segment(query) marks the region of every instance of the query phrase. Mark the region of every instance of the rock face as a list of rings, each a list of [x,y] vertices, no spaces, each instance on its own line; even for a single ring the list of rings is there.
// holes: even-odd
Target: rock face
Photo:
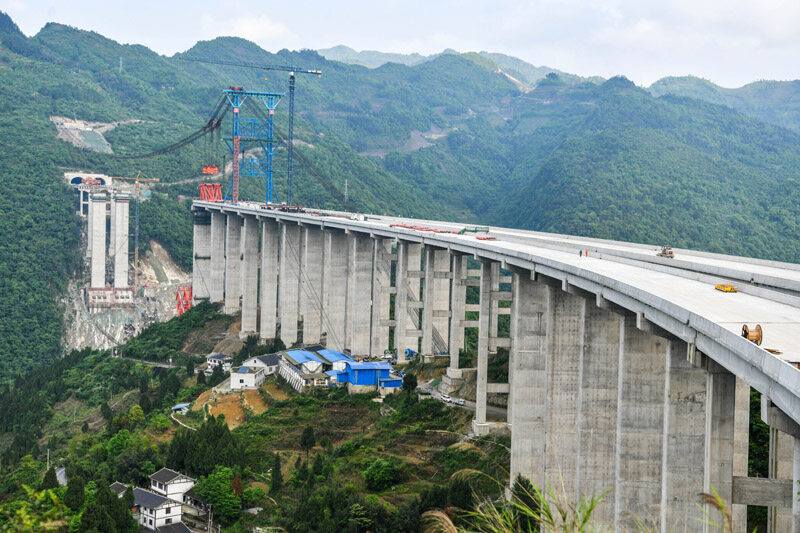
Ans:
[[[127,308],[111,309],[102,312],[89,313],[85,303],[84,292],[86,280],[80,279],[71,281],[68,293],[68,298],[63,302],[65,310],[65,325],[62,343],[65,352],[86,347],[98,349],[108,349],[125,342],[153,323],[169,320],[176,315],[175,297],[178,286],[191,283],[191,276],[182,271],[172,260],[167,252],[157,243],[151,241],[151,250],[141,259],[139,281],[142,294],[134,299],[134,306]]]

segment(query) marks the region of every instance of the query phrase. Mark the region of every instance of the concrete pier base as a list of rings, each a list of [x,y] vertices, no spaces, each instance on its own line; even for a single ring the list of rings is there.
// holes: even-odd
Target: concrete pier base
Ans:
[[[326,245],[325,249],[326,257],[326,264],[324,286],[323,325],[327,333],[327,347],[336,350],[343,350],[346,345],[347,284],[348,259],[347,248],[347,236],[342,232],[332,230],[325,232]]]
[[[391,240],[375,237],[373,241],[373,266],[371,336],[369,353],[373,356],[380,356],[389,346],[391,271]]]
[[[198,303],[209,299],[209,288],[208,283],[210,276],[210,218],[207,212],[193,212],[193,303]],[[95,252],[102,249],[97,241],[95,241]],[[99,220],[95,220],[94,226],[96,233]],[[105,221],[103,217],[102,223],[103,231],[105,228]],[[94,260],[97,256],[93,256],[93,278],[94,276]]]

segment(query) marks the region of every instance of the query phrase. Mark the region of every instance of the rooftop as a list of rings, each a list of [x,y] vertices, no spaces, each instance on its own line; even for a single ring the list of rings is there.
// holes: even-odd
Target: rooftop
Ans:
[[[150,491],[138,487],[133,489],[134,495],[134,501],[136,506],[152,509],[157,508],[165,503],[172,502],[170,499]]]
[[[387,362],[348,362],[347,365],[349,367],[353,370],[391,370],[392,366]]]
[[[266,366],[275,366],[279,365],[280,359],[281,358],[280,354],[274,353],[276,354],[270,354],[266,355],[256,356],[256,358],[260,361]]]
[[[299,365],[303,364],[303,363],[312,361],[315,362],[323,362],[320,357],[313,353],[305,350],[290,350],[285,352],[286,357],[292,364]]]
[[[211,353],[207,358],[207,359],[218,360],[226,360],[228,359],[233,360],[232,356],[224,354],[218,353]]]
[[[327,349],[322,349],[317,351],[317,354],[325,359],[331,363],[341,361],[353,361],[352,358],[338,351]]]
[[[233,370],[234,373],[241,374],[256,374],[264,371],[262,368],[243,366]]]
[[[185,477],[189,479],[193,479],[180,473],[167,468],[163,468],[152,475],[149,478],[155,481],[163,483],[168,483],[173,480],[179,477]]]
[[[119,496],[127,490],[127,485],[117,481],[115,481],[108,487]]]
[[[157,533],[193,533],[191,529],[182,522],[176,522],[178,523],[168,524],[156,528]]]
[[[190,403],[179,403],[181,404],[177,404],[171,408],[173,409],[171,410],[180,410],[186,408],[187,408],[192,404]]]

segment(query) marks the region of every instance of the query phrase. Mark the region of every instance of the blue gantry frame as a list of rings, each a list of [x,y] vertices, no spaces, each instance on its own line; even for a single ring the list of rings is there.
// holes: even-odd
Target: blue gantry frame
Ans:
[[[248,149],[260,148],[263,155],[260,157],[240,159],[239,177],[249,177],[264,178],[266,191],[266,203],[279,202],[273,179],[273,155],[279,144],[274,139],[273,121],[275,109],[285,93],[250,91],[237,88],[231,88],[223,91],[233,112],[232,131],[232,136],[223,138],[234,158],[238,156],[235,149],[238,145],[239,152],[246,153]],[[242,106],[248,98],[255,98],[267,109],[266,119],[242,116]],[[230,200],[232,191],[233,176],[225,195],[225,200]]]

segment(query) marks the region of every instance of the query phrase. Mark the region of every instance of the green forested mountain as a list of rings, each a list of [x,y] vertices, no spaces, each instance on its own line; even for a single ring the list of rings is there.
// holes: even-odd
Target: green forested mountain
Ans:
[[[649,91],[656,97],[668,94],[693,98],[727,106],[768,123],[791,129],[800,132],[800,81],[774,81],[764,80],[751,83],[738,88],[725,88],[703,79],[690,76],[684,77],[668,77],[660,79],[649,87]]]
[[[138,45],[122,45],[97,34],[53,23],[27,39],[7,16],[0,14],[0,136],[3,140],[0,255],[4,299],[0,300],[0,382],[58,354],[60,327],[58,302],[70,277],[82,271],[79,220],[71,212],[71,194],[60,176],[66,168],[125,176],[141,171],[162,180],[157,190],[167,195],[143,207],[142,234],[162,242],[184,267],[190,262],[190,220],[177,195],[196,196],[202,163],[222,163],[223,143],[200,141],[168,155],[134,160],[116,157],[150,152],[184,138],[204,124],[222,90],[230,86],[285,92],[287,74],[235,67],[183,60],[200,59],[257,64],[291,64],[323,70],[323,77],[297,75],[295,201],[304,205],[339,208],[346,181],[352,210],[477,222],[694,247],[800,262],[797,213],[799,136],[794,132],[747,116],[752,112],[704,102],[711,97],[655,96],[623,79],[591,80],[540,69],[501,54],[441,54],[413,66],[389,62],[375,69],[326,59],[312,50],[270,53],[240,38],[216,38],[168,59]],[[56,138],[52,115],[107,122],[124,122],[106,134],[116,156],[82,150]],[[763,107],[777,115],[795,105],[790,92],[774,91]],[[279,197],[286,200],[285,151],[276,152],[276,179]],[[242,198],[263,199],[263,184],[243,178]],[[277,134],[285,137],[288,102],[280,103],[276,117]]]

